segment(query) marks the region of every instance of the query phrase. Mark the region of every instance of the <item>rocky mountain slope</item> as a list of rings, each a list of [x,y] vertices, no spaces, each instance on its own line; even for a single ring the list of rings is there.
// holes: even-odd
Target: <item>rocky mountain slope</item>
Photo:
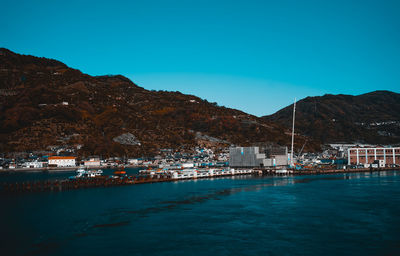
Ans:
[[[160,148],[188,149],[198,145],[227,146],[231,144],[249,145],[255,142],[272,142],[289,146],[290,140],[289,132],[273,122],[247,114],[237,110],[221,107],[191,95],[185,95],[178,92],[150,91],[138,86],[122,75],[92,77],[55,60],[17,54],[0,47],[0,152],[43,150],[58,147],[78,150],[79,155],[128,156],[147,156],[156,154]],[[319,143],[310,143],[310,149],[319,148]],[[300,137],[297,141],[301,143],[304,138]]]
[[[377,91],[356,96],[346,95],[325,95],[321,97],[308,97],[298,102],[296,106],[296,131],[313,138],[323,143],[344,142],[355,142],[377,144],[391,144],[400,143],[400,94],[388,91]],[[263,117],[267,121],[275,122],[289,128],[291,124],[292,116],[293,104],[279,111],[272,115]]]

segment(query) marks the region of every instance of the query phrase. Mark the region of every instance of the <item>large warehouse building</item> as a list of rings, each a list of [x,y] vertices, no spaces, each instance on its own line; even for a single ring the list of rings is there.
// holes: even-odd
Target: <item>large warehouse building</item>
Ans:
[[[288,151],[287,147],[275,147],[270,146],[268,147],[230,147],[230,156],[229,165],[230,167],[243,168],[266,167],[287,166],[289,162],[288,157]]]
[[[378,148],[348,148],[348,163],[354,165],[365,164],[369,164],[373,163],[377,160],[383,160],[384,165],[400,165],[400,147],[390,148],[376,147]]]

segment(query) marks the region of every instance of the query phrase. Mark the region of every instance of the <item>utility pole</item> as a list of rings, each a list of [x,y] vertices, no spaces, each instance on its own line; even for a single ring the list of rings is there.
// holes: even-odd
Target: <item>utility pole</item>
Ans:
[[[292,136],[291,149],[290,162],[290,166],[293,167],[294,165],[293,166],[294,162],[293,160],[294,150],[294,135],[295,119],[296,103],[296,97],[294,100],[293,115],[292,132]]]

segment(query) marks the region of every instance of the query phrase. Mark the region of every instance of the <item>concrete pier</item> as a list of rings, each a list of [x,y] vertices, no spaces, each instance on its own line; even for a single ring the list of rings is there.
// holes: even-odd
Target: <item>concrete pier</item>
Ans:
[[[354,173],[387,171],[400,170],[400,166],[393,168],[380,168],[372,169],[368,168],[350,169],[328,169],[296,170],[288,169],[287,172],[277,172],[277,170],[271,169],[255,169],[244,172],[233,173],[225,172],[218,175],[208,176],[202,176],[186,178],[174,178],[169,175],[162,174],[150,175],[129,176],[113,178],[104,176],[89,178],[83,178],[47,181],[38,181],[14,183],[5,183],[1,184],[1,191],[14,193],[17,192],[33,192],[56,191],[64,191],[68,190],[98,187],[105,187],[129,185],[150,183],[163,182],[167,182],[183,180],[225,177],[240,175],[262,175],[271,176],[312,175],[335,174]]]

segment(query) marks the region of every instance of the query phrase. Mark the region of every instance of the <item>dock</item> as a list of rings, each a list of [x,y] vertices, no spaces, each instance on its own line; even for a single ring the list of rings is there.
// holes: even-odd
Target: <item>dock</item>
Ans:
[[[396,171],[400,170],[400,167],[388,168],[382,168],[336,169],[319,169],[305,170],[281,169],[252,169],[231,171],[233,170],[222,171],[222,170],[214,172],[210,175],[202,174],[194,176],[185,176],[183,175],[177,176],[172,173],[158,173],[141,175],[118,177],[113,177],[101,176],[90,178],[69,179],[49,181],[39,181],[12,183],[3,183],[1,186],[1,192],[9,193],[30,192],[61,191],[65,191],[77,189],[120,186],[164,182],[170,182],[186,180],[205,179],[227,177],[242,175],[276,176],[287,176],[310,175],[342,174],[349,173],[381,172],[386,171]]]
[[[140,184],[164,182],[168,182],[199,179],[224,177],[242,175],[250,175],[256,172],[253,170],[239,170],[233,171],[231,170],[227,171],[219,170],[214,172],[200,173],[192,176],[189,174],[181,174],[177,176],[172,173],[162,173],[162,172],[151,174],[150,173],[138,175],[116,177],[102,176],[87,178],[68,179],[49,181],[38,181],[10,183],[5,183],[1,184],[1,192],[33,192],[56,191],[64,191],[78,189],[101,187],[107,187]]]

